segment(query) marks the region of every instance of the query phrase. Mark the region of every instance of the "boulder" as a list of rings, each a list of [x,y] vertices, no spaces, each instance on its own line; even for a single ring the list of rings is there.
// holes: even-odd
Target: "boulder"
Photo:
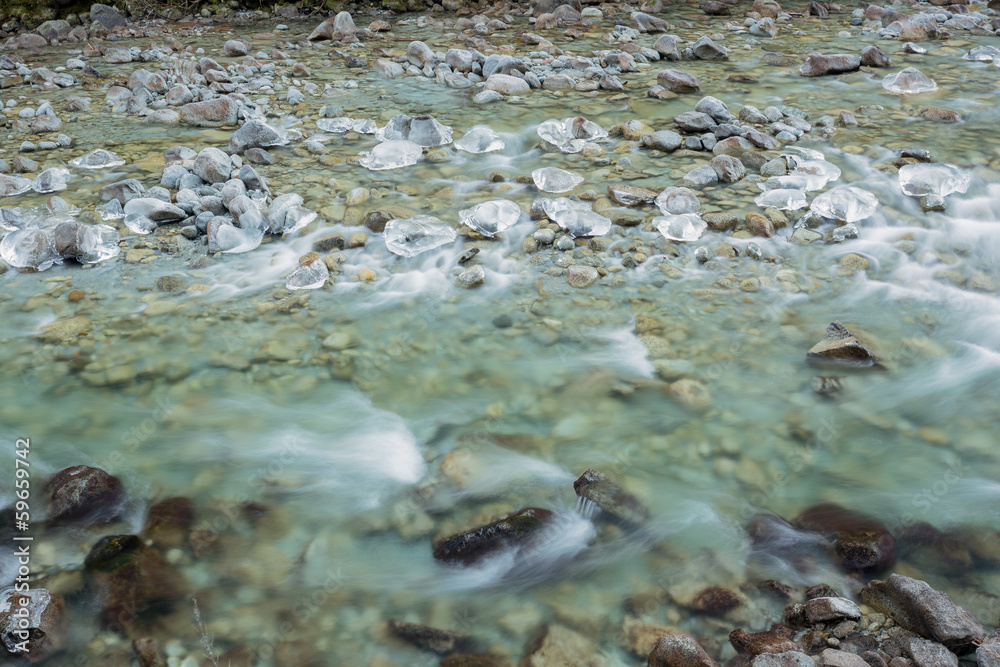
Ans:
[[[814,506],[801,513],[793,522],[798,528],[820,534],[832,541],[835,552],[839,558],[841,567],[847,571],[870,572],[879,572],[887,570],[895,563],[896,555],[895,540],[886,528],[876,520],[863,514],[850,511],[836,504],[828,503]]]
[[[116,198],[123,206],[128,200],[141,196],[145,191],[144,187],[137,179],[127,179],[107,185],[101,188],[98,193],[102,200],[106,202]]]
[[[315,41],[325,39],[339,41],[343,40],[348,37],[354,37],[358,31],[350,13],[345,11],[341,11],[332,19],[328,19],[324,21],[311,32],[307,39],[310,41]]]
[[[801,67],[799,71],[802,76],[811,77],[849,72],[859,70],[861,63],[860,56],[849,54],[838,54],[826,55],[819,53],[810,53]]]
[[[844,620],[859,620],[861,616],[861,611],[855,603],[845,598],[833,596],[824,596],[810,599],[804,604],[807,620],[812,624],[824,622]]]
[[[696,77],[691,74],[675,69],[666,69],[659,72],[657,76],[657,83],[671,91],[677,93],[690,93],[700,91],[700,86]]]
[[[700,6],[705,15],[716,16],[730,16],[731,14],[728,4],[721,2],[718,0],[709,0]]]
[[[235,125],[238,120],[239,104],[228,96],[214,99],[189,103],[182,106],[179,113],[181,121],[191,125],[207,127],[215,127],[227,125]]]
[[[199,153],[192,166],[192,172],[206,182],[210,184],[228,181],[232,171],[232,163],[230,158],[225,152],[213,147],[207,147]]]
[[[530,92],[530,86],[524,79],[504,74],[492,74],[487,80],[485,84],[485,89],[497,92],[503,95],[517,95]]]
[[[93,23],[97,23],[101,25],[109,31],[113,31],[115,28],[122,27],[128,24],[125,19],[117,10],[110,6],[102,4],[93,4],[90,10],[90,18]]]
[[[703,36],[696,41],[691,47],[692,51],[696,58],[703,60],[728,60],[728,50],[724,47],[716,43],[707,36]]]
[[[767,653],[781,653],[799,651],[798,646],[788,638],[771,631],[767,631],[755,633],[750,633],[741,628],[733,631],[729,636],[730,642],[739,654],[755,656]]]
[[[442,630],[418,624],[395,621],[389,621],[388,628],[392,634],[421,649],[429,651],[443,655],[467,648],[469,637],[466,633],[456,631]]]
[[[66,619],[65,614],[65,603],[62,597],[51,593],[46,589],[32,586],[28,591],[19,591],[12,586],[0,590],[0,642],[6,651],[13,655],[25,656],[30,662],[40,662],[61,649],[65,642]],[[27,648],[26,654],[22,649]]]
[[[71,31],[72,28],[68,22],[64,20],[49,20],[41,24],[36,30],[37,33],[50,42],[53,42],[66,39]]]
[[[755,657],[750,663],[750,667],[815,667],[816,663],[810,656],[805,653],[794,651],[771,654],[762,654]]]
[[[1000,667],[1000,630],[985,638],[980,646],[976,650],[977,667]]]
[[[168,202],[149,197],[140,197],[129,200],[122,209],[126,216],[135,215],[144,216],[156,222],[164,222],[181,220],[187,217],[187,213],[182,209]]]
[[[925,582],[893,573],[885,580],[874,580],[862,589],[861,598],[868,605],[890,616],[903,627],[923,637],[940,643],[959,656],[973,652],[986,635],[985,628],[972,614],[955,604],[947,594],[937,591]]]
[[[807,359],[812,363],[820,365],[849,366],[867,367],[874,365],[878,361],[872,350],[860,341],[839,321],[835,321],[827,327],[824,339],[811,348],[807,354]]]
[[[413,41],[408,46],[405,54],[408,61],[413,65],[419,68],[422,68],[429,64],[433,64],[435,59],[433,51],[423,41]]]
[[[230,137],[229,146],[230,153],[240,154],[250,148],[258,148],[274,146],[283,143],[284,139],[270,126],[260,120],[249,120]]]
[[[526,508],[499,520],[438,541],[433,548],[433,555],[435,559],[452,564],[468,565],[501,551],[516,547],[529,546],[550,523],[554,515],[551,511],[537,508]]]
[[[673,119],[680,129],[686,132],[698,134],[709,131],[718,124],[706,113],[694,111],[688,111],[676,115]]]
[[[904,640],[903,645],[914,667],[958,667],[959,661],[957,656],[940,643],[916,637],[909,637]]]
[[[603,473],[593,469],[587,469],[574,483],[574,490],[579,498],[590,503],[599,508],[603,516],[624,527],[632,529],[639,528],[649,520],[650,512],[637,498],[606,477]],[[656,193],[645,189],[644,193],[634,193],[625,200],[648,204],[655,200]],[[609,193],[614,201],[621,203],[620,196],[610,191],[614,186],[609,186]],[[630,186],[616,186],[623,189]]]
[[[862,49],[860,56],[861,65],[880,68],[891,67],[893,64],[890,58],[886,55],[875,45],[871,45]]]
[[[652,46],[660,55],[661,59],[666,60],[680,60],[680,54],[676,39],[672,36],[668,35],[661,35]]]
[[[648,658],[648,667],[719,667],[717,663],[710,657],[694,638],[685,634],[667,634],[660,638]]]
[[[667,32],[670,28],[670,24],[665,20],[643,12],[634,12],[632,15],[631,27],[643,33],[652,32]]]
[[[678,149],[683,144],[683,139],[680,134],[669,130],[662,130],[643,136],[641,141],[642,145],[655,150],[670,152]]]
[[[122,510],[125,500],[124,488],[119,479],[101,469],[82,465],[64,469],[55,474],[43,489],[43,493],[48,511],[48,520],[53,524],[70,522],[84,524],[109,521],[117,517]]]
[[[601,667],[607,663],[601,656],[600,648],[594,640],[575,631],[560,625],[548,624],[531,642],[525,655],[519,663],[519,667],[553,667],[560,665],[579,667]]]
[[[744,165],[738,158],[728,155],[716,155],[710,162],[711,167],[716,171],[720,182],[729,183],[737,182],[746,176],[746,171]]]
[[[115,64],[128,63],[132,62],[133,58],[131,51],[128,47],[120,46],[106,48],[103,53],[103,58],[105,62]]]
[[[248,55],[252,46],[247,40],[229,40],[224,43],[223,48],[225,55],[232,57],[240,57]]]

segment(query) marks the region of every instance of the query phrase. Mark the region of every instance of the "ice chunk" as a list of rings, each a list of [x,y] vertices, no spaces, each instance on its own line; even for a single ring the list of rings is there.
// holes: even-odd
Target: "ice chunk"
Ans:
[[[376,137],[381,141],[407,140],[413,142],[422,147],[431,147],[449,144],[452,140],[452,128],[440,123],[430,115],[423,115],[412,117],[405,114],[396,114],[386,126],[376,132]]]
[[[756,197],[754,201],[759,206],[763,208],[774,208],[780,210],[795,210],[803,208],[807,206],[807,200],[804,192],[797,189],[778,188],[764,192]]]
[[[552,119],[542,122],[537,129],[538,136],[566,153],[579,153],[588,142],[593,142],[608,138],[608,133],[599,125],[580,116],[562,120]]]
[[[112,199],[105,204],[100,206],[96,210],[100,215],[102,220],[109,220],[120,219],[125,217],[122,205],[118,199]]]
[[[32,180],[25,178],[3,174],[0,174],[0,196],[4,197],[17,195],[26,192],[32,188]]]
[[[215,231],[214,242],[222,253],[241,253],[250,251],[258,247],[263,239],[265,228],[261,223],[264,219],[259,214],[255,217],[252,213],[243,215],[244,224],[259,220],[258,224],[251,224],[238,228],[229,224],[222,224]]]
[[[475,125],[461,138],[454,142],[454,146],[459,149],[471,153],[478,154],[501,150],[506,146],[499,134],[487,125]]]
[[[383,142],[375,147],[368,153],[362,153],[361,165],[371,170],[387,170],[410,166],[418,162],[422,154],[422,148],[414,142],[405,140],[392,140]]]
[[[0,230],[10,231],[25,228],[34,216],[29,216],[23,208],[0,208]]]
[[[570,199],[563,197],[558,198],[539,198],[534,201],[533,208],[537,205],[544,212],[546,217],[550,220],[554,220],[555,215],[565,211],[571,210],[586,211],[592,210],[590,205],[585,202]]]
[[[668,187],[655,198],[655,204],[664,215],[696,213],[700,210],[700,201],[695,192],[685,187]]]
[[[885,89],[892,93],[899,94],[915,94],[933,91],[939,89],[936,83],[917,69],[912,67],[907,67],[899,72],[887,75],[883,80],[882,85]]]
[[[962,193],[966,192],[971,182],[971,174],[955,165],[935,163],[918,163],[905,165],[899,169],[898,174],[900,185],[904,194],[911,196],[922,196],[930,194],[935,194],[943,197],[953,193]]]
[[[707,223],[701,219],[700,215],[692,213],[679,214],[654,217],[652,221],[657,230],[667,239],[676,241],[689,242],[699,239],[707,228]]]
[[[536,187],[540,190],[552,193],[561,193],[570,191],[584,181],[583,177],[573,173],[554,167],[547,167],[534,170],[531,175]]]
[[[811,204],[810,209],[814,214],[826,218],[852,223],[866,218],[872,215],[878,207],[878,200],[873,194],[863,189],[852,186],[839,186],[817,196]]]
[[[40,193],[47,193],[65,190],[68,182],[71,176],[69,169],[62,167],[53,167],[44,170],[33,180],[31,186],[34,191]]]
[[[70,161],[71,166],[87,169],[96,169],[120,166],[125,164],[125,160],[112,152],[104,149],[97,149],[87,154],[76,158]]]
[[[38,228],[30,228],[13,231],[6,235],[0,243],[0,257],[11,266],[18,268],[31,268],[41,271],[50,267],[57,261],[61,261],[55,251],[53,240],[49,234]]]
[[[150,233],[157,228],[157,223],[146,216],[138,213],[137,214],[127,215],[124,218],[124,225],[135,234],[145,235]]]
[[[77,251],[75,257],[80,263],[97,263],[117,256],[121,250],[119,246],[119,233],[112,227],[105,224],[97,224],[91,225],[81,224],[77,232],[76,247]]]
[[[317,121],[317,125],[322,131],[338,134],[343,134],[350,131],[362,134],[374,134],[378,131],[375,121],[370,119],[354,119],[347,117],[338,117],[336,118],[325,118]]]
[[[555,211],[549,217],[573,237],[600,236],[607,233],[610,229],[612,224],[610,219],[591,210],[589,206],[582,208],[565,208]]]
[[[973,48],[964,55],[963,59],[971,61],[984,61],[988,62],[1000,59],[1000,48],[990,45],[981,45]]]
[[[408,219],[394,219],[387,222],[383,234],[387,248],[395,254],[405,257],[412,257],[432,249],[454,241],[457,237],[456,231],[434,216],[418,215]]]
[[[302,265],[293,270],[288,276],[286,282],[286,288],[290,290],[311,289],[316,289],[322,287],[326,282],[329,277],[329,272],[325,263],[318,259]]]
[[[460,210],[459,215],[460,221],[484,235],[490,237],[515,225],[521,217],[522,211],[516,203],[506,200],[498,199],[480,203],[470,209]]]
[[[268,212],[267,227],[271,232],[277,234],[294,232],[305,227],[319,216],[316,212],[302,206],[303,200],[299,194],[290,193],[278,197],[273,200]],[[245,212],[240,219],[241,226],[260,226],[250,223],[244,223]],[[251,216],[255,211],[250,211]]]
[[[776,177],[782,188],[800,190],[808,192],[822,189],[830,182],[839,179],[842,171],[835,165],[824,160],[806,160],[799,163],[795,169],[787,175]]]

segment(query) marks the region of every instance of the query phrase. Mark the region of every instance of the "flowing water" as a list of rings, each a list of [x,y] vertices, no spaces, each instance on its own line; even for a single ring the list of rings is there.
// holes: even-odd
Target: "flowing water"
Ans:
[[[72,575],[100,534],[139,532],[150,504],[177,495],[194,500],[203,548],[168,551],[220,652],[242,647],[265,664],[437,664],[436,656],[387,640],[384,622],[392,619],[469,632],[481,648],[518,658],[539,625],[555,620],[594,638],[607,665],[635,664],[619,641],[624,615],[722,640],[734,626],[762,629],[780,618],[781,603],[757,594],[724,621],[686,610],[681,602],[711,583],[753,592],[751,582],[774,578],[795,587],[824,581],[850,593],[857,586],[829,562],[803,571],[781,556],[756,554],[743,526],[762,510],[790,518],[812,505],[829,501],[871,515],[896,531],[918,522],[961,531],[975,557],[961,570],[942,557],[902,558],[893,570],[928,580],[992,625],[1000,615],[1000,455],[996,446],[1000,381],[1000,307],[996,258],[1000,256],[1000,149],[993,139],[1000,114],[997,68],[960,59],[967,49],[989,40],[959,32],[921,56],[897,52],[899,42],[880,42],[895,67],[813,79],[760,63],[761,49],[857,53],[871,38],[841,33],[847,19],[800,20],[763,45],[744,47],[745,35],[725,34],[731,61],[678,63],[729,106],[787,104],[818,116],[880,104],[856,126],[798,141],[842,169],[840,181],[874,192],[881,206],[845,244],[792,244],[787,227],[774,237],[753,239],[774,264],[746,256],[747,236],[708,231],[697,243],[668,243],[647,223],[606,234],[610,252],[521,248],[536,226],[526,219],[492,239],[466,238],[409,259],[390,254],[377,233],[363,247],[344,250],[336,283],[308,293],[285,290],[284,278],[324,236],[368,231],[344,223],[346,193],[357,186],[373,189],[361,212],[396,205],[458,225],[458,211],[492,198],[511,199],[527,211],[539,192],[513,179],[543,166],[561,167],[586,177],[578,192],[623,182],[660,191],[706,160],[705,153],[656,154],[615,139],[607,163],[538,148],[537,125],[579,114],[607,128],[637,117],[657,129],[672,129],[671,117],[694,106],[698,94],[662,101],[644,97],[660,67],[629,74],[628,94],[536,91],[517,101],[472,106],[469,93],[420,78],[387,79],[325,62],[329,47],[287,49],[317,84],[350,79],[358,84],[332,100],[311,96],[293,112],[308,138],[324,103],[383,125],[396,113],[431,113],[460,137],[475,124],[488,124],[506,140],[502,152],[474,155],[448,148],[409,168],[376,173],[345,162],[378,143],[366,134],[330,137],[326,161],[292,147],[276,149],[277,164],[259,168],[275,193],[298,192],[321,217],[303,231],[241,255],[214,256],[164,225],[152,237],[129,236],[121,257],[94,266],[60,265],[39,274],[9,270],[0,277],[0,437],[31,437],[36,497],[46,476],[69,465],[97,465],[122,478],[131,499],[126,522],[109,527],[39,534],[33,564],[40,574],[64,569],[49,585],[77,591]],[[77,145],[36,158],[49,167],[103,146],[129,160],[113,170],[77,171],[63,199],[91,211],[99,187],[126,177],[157,185],[165,148],[226,146],[230,131],[144,125],[138,117],[94,112],[64,126]],[[529,506],[551,508],[558,517],[543,546],[516,560],[510,553],[471,569],[444,567],[432,560],[431,541]],[[969,190],[948,197],[946,211],[923,213],[918,200],[902,195],[892,164],[899,148],[913,146],[973,173]],[[600,469],[645,503],[654,518],[638,534],[609,529],[594,506],[577,500],[571,483],[587,468]],[[885,363],[876,368],[817,372],[804,356],[836,319],[875,338]],[[99,626],[95,601],[77,595],[71,608],[70,653],[81,664],[127,643]],[[186,598],[150,626],[176,661],[203,653]],[[744,181],[701,191],[703,211],[756,212],[757,183]],[[934,78],[940,90],[908,98],[884,91],[881,78],[910,64]],[[56,345],[36,339],[40,327],[76,315],[90,319],[85,334]],[[477,247],[487,282],[475,291],[456,288],[457,258]],[[392,49],[423,38],[436,50],[461,45],[438,29],[399,24]],[[599,264],[608,275],[584,290],[567,284],[565,266]],[[589,55],[614,23],[607,18],[577,41],[555,39],[563,49]],[[181,39],[226,63],[220,45],[234,35],[222,30]],[[2,95],[23,105],[49,98],[57,110],[71,90],[45,94],[18,87]],[[964,121],[946,126],[915,115],[927,103],[955,109]],[[816,373],[840,375],[844,389],[831,399],[811,390]],[[705,393],[680,401],[667,385],[683,377],[701,382]],[[739,248],[739,257],[696,261],[697,246]],[[679,12],[696,28],[676,31],[687,40],[709,31],[701,14]],[[32,65],[64,64],[66,47],[49,47]],[[3,205],[42,206],[44,195],[23,194]],[[125,249],[148,249],[153,261],[124,262]],[[156,289],[163,275],[181,278],[179,293]],[[852,252],[868,261],[864,271],[840,264]],[[104,65],[107,75],[127,77],[133,66]],[[648,258],[629,269],[622,259],[638,252]],[[729,83],[736,74],[756,76],[756,84]],[[10,158],[21,137],[4,140]],[[6,558],[0,580],[15,576]]]

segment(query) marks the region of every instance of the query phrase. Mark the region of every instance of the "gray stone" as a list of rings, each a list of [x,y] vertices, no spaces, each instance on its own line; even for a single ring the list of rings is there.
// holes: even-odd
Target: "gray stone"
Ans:
[[[570,286],[577,288],[585,288],[595,283],[600,277],[596,268],[590,266],[578,265],[571,265],[567,271],[567,280]]]
[[[718,181],[731,183],[738,181],[745,177],[746,173],[743,163],[735,157],[728,155],[718,155],[711,159],[710,166],[714,170],[718,176]]]
[[[127,179],[110,184],[101,188],[98,193],[102,200],[106,202],[116,198],[123,205],[130,200],[141,196],[146,190],[139,181],[135,179]]]
[[[860,56],[849,54],[838,54],[826,55],[819,53],[812,53],[807,56],[806,60],[801,66],[799,71],[802,76],[811,77],[849,72],[859,70],[861,63]]]
[[[767,653],[756,656],[750,663],[750,667],[815,667],[816,663],[806,653],[792,651],[781,653]]]
[[[71,30],[70,24],[64,20],[49,20],[41,24],[36,30],[37,33],[50,42],[66,39]]]
[[[485,271],[481,265],[474,265],[465,270],[457,277],[455,282],[458,287],[469,289],[477,287],[485,283]]]
[[[224,52],[227,56],[236,57],[245,56],[249,54],[251,48],[251,44],[244,40],[227,40],[223,47]]]
[[[886,55],[875,45],[870,45],[861,51],[860,59],[861,65],[880,68],[891,67],[893,64],[890,58]]]
[[[641,140],[642,144],[649,148],[669,152],[676,150],[682,145],[683,141],[681,135],[675,132],[667,130],[663,130],[644,135]]]
[[[701,189],[718,182],[718,175],[715,169],[709,165],[703,165],[693,169],[684,176],[681,183],[686,187],[693,189]]]
[[[680,59],[680,53],[675,37],[668,35],[661,35],[652,46],[660,55],[663,60],[676,60]]]
[[[250,120],[241,127],[230,137],[229,146],[230,152],[235,154],[242,153],[248,149],[274,146],[282,143],[283,139],[273,128],[258,120]]]
[[[729,60],[728,50],[724,47],[716,43],[707,36],[703,36],[692,45],[691,49],[696,58],[703,60]]]
[[[156,222],[183,220],[187,215],[181,208],[152,197],[138,197],[129,200],[124,205],[123,210],[126,216],[133,215],[139,215],[144,216]]]
[[[93,4],[90,10],[90,18],[92,22],[100,24],[109,31],[113,31],[115,28],[124,27],[127,23],[124,17],[114,8],[103,4]]]
[[[198,155],[192,167],[192,172],[207,183],[217,183],[229,180],[232,169],[232,163],[230,158],[225,152],[213,147],[209,147],[202,150]]]
[[[676,69],[666,69],[659,72],[657,76],[657,83],[671,91],[677,93],[688,93],[700,91],[700,86],[697,78],[690,74]]]
[[[705,96],[695,105],[695,111],[707,114],[720,123],[728,121],[733,118],[726,104],[720,100],[712,96]]]
[[[695,111],[690,111],[679,114],[673,118],[674,122],[683,130],[687,132],[698,133],[702,133],[715,127],[718,124],[707,114]]]
[[[487,80],[485,84],[486,91],[493,91],[503,95],[516,95],[530,92],[530,85],[524,80],[513,76],[502,74],[493,74]]]
[[[806,617],[810,623],[816,623],[848,619],[858,621],[861,617],[861,611],[855,603],[847,599],[839,597],[820,597],[809,600],[805,603]]]
[[[127,63],[132,62],[133,57],[129,47],[119,46],[109,47],[104,50],[103,57],[105,62],[114,64]]]
[[[718,667],[718,665],[691,636],[684,634],[667,634],[659,638],[648,658],[648,667]]]
[[[821,664],[827,667],[869,667],[868,663],[858,655],[844,651],[827,648],[820,655]]]
[[[940,643],[915,637],[909,637],[904,642],[904,646],[913,663],[914,667],[958,667],[959,661],[957,656]]]
[[[644,33],[651,32],[665,32],[671,28],[667,21],[643,12],[634,12],[632,15],[631,27]]]
[[[434,63],[434,55],[432,50],[423,41],[413,41],[408,46],[405,54],[408,61],[415,66],[422,68],[427,65]]]
[[[238,118],[239,106],[236,101],[228,97],[219,98],[186,104],[180,108],[180,119],[187,124],[206,127],[214,127],[237,124]]]
[[[993,633],[983,641],[981,646],[977,648],[976,653],[977,663],[978,667],[1000,667],[1000,631]]]

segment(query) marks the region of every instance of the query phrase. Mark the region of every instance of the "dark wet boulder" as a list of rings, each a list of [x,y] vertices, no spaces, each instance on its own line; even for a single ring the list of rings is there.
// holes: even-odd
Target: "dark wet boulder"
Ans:
[[[876,364],[878,360],[875,354],[869,346],[863,343],[839,321],[835,321],[826,328],[824,339],[812,347],[807,354],[807,359],[812,363],[819,365],[848,366],[867,367]]]
[[[138,622],[149,616],[170,611],[174,603],[185,595],[186,583],[183,577],[160,552],[150,548],[136,535],[112,535],[100,539],[85,558],[84,565],[89,589],[100,598],[102,606],[102,619],[106,627],[112,631],[125,633]]]
[[[609,479],[602,473],[593,469],[587,469],[573,484],[575,492],[580,499],[593,503],[614,522],[628,528],[638,528],[650,519],[650,514],[647,508],[634,496]]]
[[[691,609],[715,616],[721,616],[743,605],[745,598],[738,593],[728,588],[720,586],[711,586],[700,591],[688,605]]]
[[[830,554],[830,543],[822,536],[799,529],[787,521],[773,514],[762,514],[751,520],[746,529],[752,544],[756,552],[771,558],[777,558],[785,561],[801,571],[807,571],[818,556]]]
[[[648,667],[720,667],[699,644],[693,637],[685,634],[666,634],[657,641],[656,645],[648,657]]]
[[[940,643],[916,637],[907,637],[902,644],[914,667],[958,667],[959,661],[957,656]]]
[[[42,490],[47,504],[49,521],[53,523],[65,523],[70,522],[86,524],[102,521],[108,521],[119,516],[125,501],[125,492],[120,480],[101,469],[87,466],[75,466],[58,471]]]
[[[769,631],[750,633],[740,627],[729,634],[730,642],[738,653],[753,656],[764,654],[775,654],[796,651],[800,648],[791,640],[775,632]]]
[[[443,655],[467,648],[469,641],[468,634],[456,631],[442,630],[418,624],[390,621],[388,627],[392,634],[422,649]]]
[[[172,497],[164,500],[152,506],[149,511],[143,532],[143,536],[159,547],[178,547],[187,543],[190,532],[195,516],[194,506],[191,500],[185,497]]]
[[[514,667],[513,663],[505,657],[497,654],[481,653],[454,653],[441,659],[439,663],[440,667]]]
[[[834,596],[812,598],[804,604],[806,617],[810,624],[844,620],[857,620],[861,618],[861,611],[855,603],[845,598]]]
[[[894,565],[896,558],[896,550],[894,538],[885,526],[874,519],[862,514],[853,512],[835,504],[829,503],[811,507],[798,516],[793,523],[798,528],[817,533],[831,540],[842,568],[848,571],[869,572],[882,572]]]
[[[861,590],[861,598],[868,605],[890,616],[901,626],[925,638],[939,642],[958,655],[970,654],[986,635],[985,628],[972,614],[955,604],[947,594],[936,590],[925,582],[893,573],[887,579],[872,581]]]
[[[31,588],[26,591],[20,591],[12,586],[0,591],[0,642],[5,650],[2,654],[27,658],[31,662],[39,662],[61,649],[65,641],[65,604],[62,597],[42,588]]]
[[[469,565],[506,549],[529,545],[553,521],[554,513],[548,510],[536,508],[525,508],[502,519],[441,540],[434,545],[433,554],[435,559],[452,564]]]

